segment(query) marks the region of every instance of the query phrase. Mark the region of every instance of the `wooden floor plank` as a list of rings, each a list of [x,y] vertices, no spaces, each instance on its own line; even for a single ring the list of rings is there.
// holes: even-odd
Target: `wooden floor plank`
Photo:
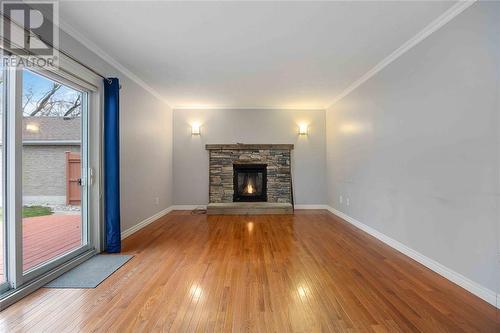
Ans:
[[[183,332],[462,332],[500,332],[499,314],[495,308],[407,257],[329,213],[319,211],[298,211],[293,215],[239,216],[218,216],[196,215],[189,212],[174,212],[127,238],[122,246],[125,253],[135,257],[95,289],[74,290],[41,289],[0,313],[0,331],[11,332],[141,332],[160,331]]]

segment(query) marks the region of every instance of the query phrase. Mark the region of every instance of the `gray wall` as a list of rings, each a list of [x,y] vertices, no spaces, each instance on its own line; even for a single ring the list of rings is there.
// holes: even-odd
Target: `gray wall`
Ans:
[[[205,143],[291,143],[295,145],[292,155],[292,168],[295,204],[324,204],[326,199],[325,178],[325,110],[266,110],[260,109],[252,110],[244,109],[222,110],[218,109],[202,110],[190,110],[180,109],[174,111],[173,121],[174,141],[173,155],[174,179],[174,201],[176,205],[191,204],[204,205],[208,203],[208,153],[205,149]],[[301,122],[309,123],[309,136],[298,136],[298,124]],[[202,124],[200,136],[191,136],[191,122],[198,122]]]
[[[495,273],[499,216],[500,174],[499,155],[500,151],[499,132],[500,3],[477,3],[401,57],[327,111],[327,161],[328,203],[335,208],[494,291],[500,278]],[[339,201],[341,194],[344,198],[342,205]]]
[[[121,223],[122,231],[135,225],[143,220],[172,205],[172,110],[162,101],[158,99],[122,73],[66,34],[61,32],[61,48],[68,52],[76,58],[103,74],[110,77],[118,77],[122,86],[120,93],[120,165]],[[159,198],[156,205],[155,198]]]

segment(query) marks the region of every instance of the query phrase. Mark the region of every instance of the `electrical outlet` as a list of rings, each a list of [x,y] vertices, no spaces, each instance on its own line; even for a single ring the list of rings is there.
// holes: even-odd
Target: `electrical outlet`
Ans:
[[[158,205],[159,205],[159,197],[155,197],[155,204]]]
[[[349,206],[350,204],[350,199],[348,198],[346,198],[346,205]]]
[[[341,195],[340,194],[339,199],[340,204],[344,203],[343,202],[343,196]]]

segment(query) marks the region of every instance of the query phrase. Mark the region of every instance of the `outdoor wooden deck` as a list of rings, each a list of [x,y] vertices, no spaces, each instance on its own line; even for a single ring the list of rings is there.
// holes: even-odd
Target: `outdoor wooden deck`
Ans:
[[[59,256],[67,252],[80,246],[81,242],[81,215],[76,215],[53,214],[53,215],[25,218],[23,220],[23,268],[25,271],[42,263]],[[3,255],[0,255],[0,281],[4,281],[3,270]],[[3,237],[0,237],[0,244],[4,248],[2,243]]]

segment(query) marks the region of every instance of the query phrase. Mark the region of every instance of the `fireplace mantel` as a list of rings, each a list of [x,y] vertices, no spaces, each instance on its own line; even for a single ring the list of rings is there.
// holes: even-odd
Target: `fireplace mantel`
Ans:
[[[238,143],[236,144],[206,144],[206,150],[293,150],[295,145],[291,144],[246,144]]]

